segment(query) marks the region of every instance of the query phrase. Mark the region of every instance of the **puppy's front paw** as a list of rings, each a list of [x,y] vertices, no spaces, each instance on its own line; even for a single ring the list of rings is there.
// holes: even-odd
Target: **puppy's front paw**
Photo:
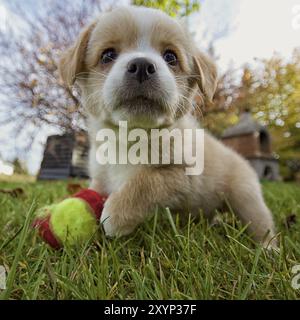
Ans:
[[[134,225],[130,224],[128,219],[126,216],[126,212],[124,212],[124,208],[119,208],[119,209],[113,205],[113,199],[108,199],[105,204],[104,207],[101,217],[100,222],[103,226],[105,233],[108,237],[122,236],[130,234],[134,229]]]
[[[101,217],[100,222],[103,226],[105,233],[108,237],[112,237],[116,236],[117,230],[117,228],[113,225],[111,215],[109,211],[104,206]]]
[[[266,240],[262,243],[263,248],[271,252],[279,254],[280,252],[280,248],[278,246],[277,239],[274,237],[271,238]]]

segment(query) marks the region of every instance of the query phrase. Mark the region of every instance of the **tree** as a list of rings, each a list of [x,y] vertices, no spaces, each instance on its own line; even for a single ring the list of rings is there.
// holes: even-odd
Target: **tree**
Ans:
[[[275,151],[280,157],[281,163],[285,165],[291,163],[290,167],[295,171],[299,167],[300,157],[300,49],[296,49],[291,57],[288,61],[277,54],[270,59],[264,59],[256,60],[256,64],[251,67],[248,65],[243,68],[239,81],[231,81],[229,76],[226,81],[225,77],[218,86],[222,89],[217,94],[217,98],[214,105],[205,116],[205,120],[215,133],[220,134],[225,127],[238,120],[238,115],[242,110],[249,109],[257,120],[268,127],[271,133],[273,140],[273,147]],[[223,86],[227,87],[227,90],[222,90]]]
[[[248,70],[249,76],[248,88],[245,94],[237,103],[237,107],[243,105],[249,107],[256,118],[262,123],[269,127],[273,135],[273,139],[276,150],[283,158],[291,158],[298,157],[300,160],[300,49],[295,50],[290,61],[286,61],[278,55],[275,55],[270,59],[257,60],[258,67],[252,71]]]
[[[196,11],[200,9],[200,1],[198,0],[155,0],[157,1],[151,0],[134,0],[131,2],[135,5],[141,5],[145,6],[159,9],[166,12],[167,13],[171,16],[175,17],[176,16],[187,16]]]
[[[78,92],[65,86],[59,79],[57,68],[57,63],[60,53],[74,41],[81,29],[93,15],[96,12],[101,11],[101,4],[99,0],[55,1],[45,0],[36,12],[29,12],[20,7],[13,7],[13,13],[21,17],[21,29],[10,26],[0,32],[0,53],[1,57],[0,68],[0,125],[9,127],[11,133],[9,138],[24,134],[28,137],[29,133],[31,139],[27,140],[29,145],[40,130],[47,126],[51,126],[63,131],[76,130],[83,126],[83,115],[79,100]]]

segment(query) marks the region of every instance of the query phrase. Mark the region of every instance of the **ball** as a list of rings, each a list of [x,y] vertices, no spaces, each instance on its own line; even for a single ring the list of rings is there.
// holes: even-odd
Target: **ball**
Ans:
[[[73,245],[77,243],[85,242],[91,238],[96,231],[107,196],[101,195],[95,191],[90,189],[84,189],[69,198],[59,203],[44,207],[38,210],[36,217],[33,223],[34,228],[38,229],[41,238],[53,248],[55,249],[59,249],[66,245]]]
[[[70,198],[63,201],[52,207],[52,212],[50,222],[50,227],[53,233],[59,242],[66,244],[72,245],[79,242],[83,242],[88,240],[95,232],[97,228],[97,221],[95,216],[92,212],[89,206],[82,199],[76,198]]]

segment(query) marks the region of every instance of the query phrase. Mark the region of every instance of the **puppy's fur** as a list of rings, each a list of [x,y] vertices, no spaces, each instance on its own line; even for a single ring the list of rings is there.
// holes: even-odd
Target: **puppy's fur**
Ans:
[[[189,176],[185,174],[185,164],[181,165],[99,165],[96,160],[96,149],[100,146],[96,139],[96,134],[99,129],[110,128],[118,132],[118,124],[121,119],[127,121],[129,127],[138,128],[197,129],[199,125],[192,115],[192,103],[195,92],[199,89],[205,102],[211,101],[216,87],[217,73],[214,64],[198,50],[183,26],[165,14],[157,10],[138,7],[124,7],[102,14],[82,32],[75,44],[63,54],[60,65],[60,75],[67,85],[71,85],[76,81],[81,88],[83,105],[88,113],[88,125],[91,144],[90,157],[90,173],[92,180],[90,187],[101,193],[109,194],[102,216],[102,220],[106,234],[110,236],[129,234],[149,215],[158,207],[168,207],[176,212],[199,214],[201,208],[209,219],[212,219],[216,208],[226,199],[236,214],[248,228],[254,239],[266,245],[275,245],[273,218],[264,201],[256,174],[247,162],[234,152],[206,133],[205,138],[204,172],[198,176]],[[128,66],[135,58],[144,58],[153,63],[156,71],[154,77],[142,83],[128,79]],[[109,63],[101,63],[101,57],[107,48],[113,48],[118,56]],[[169,65],[163,58],[165,50],[172,50],[178,58],[176,65]]]

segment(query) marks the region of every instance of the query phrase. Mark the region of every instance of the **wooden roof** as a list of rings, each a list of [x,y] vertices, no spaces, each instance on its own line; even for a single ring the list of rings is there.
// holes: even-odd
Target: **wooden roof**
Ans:
[[[239,136],[253,133],[258,132],[262,132],[267,133],[267,128],[254,121],[250,112],[243,112],[240,117],[240,118],[239,122],[235,125],[226,129],[222,134],[222,138],[226,138]]]

